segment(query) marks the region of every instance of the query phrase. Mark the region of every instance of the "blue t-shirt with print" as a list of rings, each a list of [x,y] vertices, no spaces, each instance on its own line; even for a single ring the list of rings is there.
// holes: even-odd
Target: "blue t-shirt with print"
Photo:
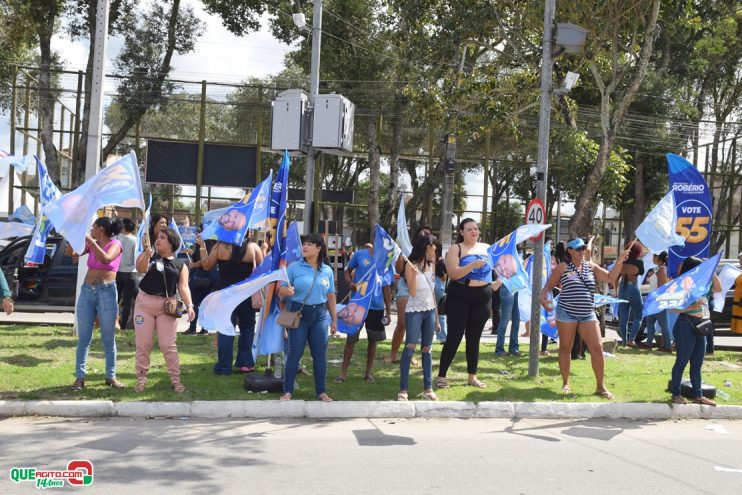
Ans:
[[[311,305],[326,303],[328,293],[335,293],[334,275],[330,266],[323,263],[318,273],[309,263],[302,259],[293,263],[287,268],[287,272],[290,285],[294,287],[295,293],[289,300],[301,304],[307,298],[305,304]],[[312,283],[316,274],[317,278],[312,288]],[[287,286],[288,284],[282,281],[282,285]],[[311,294],[306,297],[311,287]]]
[[[357,250],[348,263],[347,270],[354,270],[353,282],[357,283],[361,280],[374,268],[375,270],[374,259],[368,249]],[[385,310],[383,295],[383,291],[381,286],[377,284],[376,289],[373,294],[370,302],[369,309],[378,310]]]

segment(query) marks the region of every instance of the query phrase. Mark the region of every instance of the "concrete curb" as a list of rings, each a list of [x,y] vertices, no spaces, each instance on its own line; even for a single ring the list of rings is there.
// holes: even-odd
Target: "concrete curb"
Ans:
[[[136,402],[88,401],[11,401],[0,401],[0,417],[17,416],[106,417],[147,417],[232,418],[297,418],[320,419],[375,418],[487,418],[538,419],[618,419],[641,420],[694,419],[742,419],[742,406],[721,406],[675,405],[652,403],[567,403],[545,402],[538,403],[486,402],[477,403],[452,401],[448,402],[411,401],[407,402],[381,401],[337,401],[328,403],[298,400],[283,402],[277,400],[255,401]]]

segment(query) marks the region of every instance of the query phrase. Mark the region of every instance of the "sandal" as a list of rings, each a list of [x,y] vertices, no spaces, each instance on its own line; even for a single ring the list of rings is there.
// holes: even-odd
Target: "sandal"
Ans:
[[[119,381],[115,378],[108,378],[105,380],[105,384],[113,388],[125,388],[125,385]]]
[[[673,395],[671,399],[672,404],[676,404],[681,405],[687,404],[687,400],[683,397],[679,395]]]
[[[140,393],[144,391],[146,386],[146,379],[139,379],[136,384],[134,388],[134,392]]]
[[[598,396],[607,400],[614,400],[614,396],[611,392],[607,390],[602,390],[604,391],[596,391],[594,395]]]
[[[437,395],[434,393],[432,389],[431,390],[427,390],[422,393],[422,397],[426,400],[435,401],[439,400],[438,399]]]
[[[691,398],[692,402],[702,405],[715,406],[718,405],[713,401],[703,396],[699,397]]]
[[[343,383],[346,379],[346,378],[340,376],[336,376],[333,381],[335,384],[339,384]]]
[[[292,394],[290,393],[286,393],[280,397],[279,400],[282,401],[290,401],[292,398]]]
[[[369,374],[365,376],[364,379],[367,382],[375,382],[376,380],[376,379],[373,375]]]
[[[563,386],[561,389],[562,394],[570,394],[572,393],[571,388],[569,385],[563,385]]]
[[[384,365],[398,364],[399,362],[399,358],[396,358],[392,359],[390,355],[389,357],[385,357],[382,361]]]
[[[331,402],[334,400],[325,393],[323,393],[319,395],[318,394],[317,398],[319,401],[326,402]]]
[[[397,401],[408,401],[408,393],[406,392],[399,392],[397,396]]]
[[[182,383],[178,382],[176,382],[171,385],[174,392],[179,393],[183,393],[186,389],[186,388]]]
[[[449,388],[449,385],[447,381],[446,377],[444,377],[438,376],[435,382],[435,387],[441,389]]]
[[[470,386],[477,388],[485,388],[488,386],[487,385],[476,378],[467,384]]]

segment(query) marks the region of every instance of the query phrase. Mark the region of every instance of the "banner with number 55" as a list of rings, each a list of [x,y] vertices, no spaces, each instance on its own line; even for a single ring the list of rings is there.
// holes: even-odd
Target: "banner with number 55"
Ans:
[[[674,246],[669,249],[668,275],[674,278],[677,274],[678,267],[685,258],[692,256],[706,259],[709,255],[713,214],[711,194],[707,183],[695,166],[683,158],[673,154],[667,154],[669,182],[670,190],[675,192],[677,219],[676,232],[685,238],[685,244],[681,246]]]

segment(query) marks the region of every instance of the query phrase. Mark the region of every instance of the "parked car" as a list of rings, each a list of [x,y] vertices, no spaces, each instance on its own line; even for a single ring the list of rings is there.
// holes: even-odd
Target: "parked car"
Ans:
[[[57,236],[50,236],[47,241],[45,258],[43,264],[36,266],[24,266],[24,258],[31,236],[23,236],[15,239],[0,251],[0,266],[7,280],[14,298],[16,311],[74,311],[77,275],[77,260],[64,254],[67,242],[64,238]]]

